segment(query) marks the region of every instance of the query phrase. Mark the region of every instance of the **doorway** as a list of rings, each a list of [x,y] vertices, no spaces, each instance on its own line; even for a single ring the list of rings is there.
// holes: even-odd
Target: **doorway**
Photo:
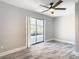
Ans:
[[[30,37],[31,41],[30,41],[32,46],[33,45],[43,42],[44,42],[44,20],[37,19],[33,18],[31,18],[30,23],[31,21],[30,25],[31,23],[30,27],[31,25],[30,30]]]

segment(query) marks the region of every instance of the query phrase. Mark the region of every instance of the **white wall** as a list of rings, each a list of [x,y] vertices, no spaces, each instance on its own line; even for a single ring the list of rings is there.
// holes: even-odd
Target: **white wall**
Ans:
[[[22,47],[26,45],[25,42],[26,38],[25,40],[26,36],[24,35],[26,34],[25,31],[26,31],[25,26],[26,25],[25,22],[26,16],[23,10],[19,9],[20,8],[13,7],[9,5],[2,2],[0,2],[0,52],[2,52],[10,50],[17,48],[18,48]],[[1,45],[3,48],[4,49],[1,49]]]
[[[46,30],[45,28],[46,34],[46,40],[48,41],[52,39],[54,34],[54,24],[53,19],[51,20],[46,20]]]
[[[60,39],[66,41],[73,42],[74,44],[75,38],[75,13],[68,15],[54,19],[54,37],[58,39]]]
[[[76,50],[79,54],[79,3],[78,1],[75,5],[75,9],[76,15],[75,13],[76,21],[76,23],[75,21],[76,25]]]
[[[30,16],[30,17],[43,19],[48,20],[52,20],[52,18],[38,13],[27,10],[13,6],[3,2],[0,2],[0,53],[3,52],[14,49],[21,47],[26,46],[26,42],[25,44],[26,40],[26,29],[27,31],[26,26],[26,22],[25,24],[26,20],[26,16]],[[49,33],[49,35],[52,35],[50,32],[47,31],[47,35]],[[4,46],[4,49],[2,49],[1,50],[1,45],[2,47],[3,48]],[[46,26],[50,28],[52,27]],[[51,22],[49,21],[48,21],[49,23]],[[48,37],[50,38],[52,36]]]

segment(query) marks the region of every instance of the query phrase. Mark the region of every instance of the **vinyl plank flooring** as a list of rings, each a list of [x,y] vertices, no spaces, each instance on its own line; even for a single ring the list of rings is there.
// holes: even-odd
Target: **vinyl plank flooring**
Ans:
[[[79,59],[79,57],[74,55],[72,52],[73,52],[74,46],[74,45],[66,43],[55,41],[50,41],[48,42],[35,45],[28,49],[23,50],[9,55],[2,57],[0,59]]]

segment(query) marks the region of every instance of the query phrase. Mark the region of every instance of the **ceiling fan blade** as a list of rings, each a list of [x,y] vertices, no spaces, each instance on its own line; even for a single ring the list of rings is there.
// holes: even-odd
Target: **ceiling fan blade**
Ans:
[[[55,10],[66,10],[66,8],[55,8]]]
[[[43,14],[45,12],[48,11],[48,8],[47,10],[42,11]]]
[[[61,4],[61,3],[64,1],[60,0],[52,7],[54,8]]]
[[[46,8],[48,8],[50,7],[43,5],[39,5]]]

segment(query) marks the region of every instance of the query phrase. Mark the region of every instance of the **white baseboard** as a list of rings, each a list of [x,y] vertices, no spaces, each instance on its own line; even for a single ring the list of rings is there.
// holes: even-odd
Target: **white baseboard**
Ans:
[[[17,52],[27,48],[26,46],[18,48],[12,50],[0,53],[0,57],[6,56],[6,55]]]
[[[74,45],[76,43],[72,42],[66,40],[58,39],[53,39],[55,40],[67,43],[73,44]]]
[[[46,42],[51,41],[51,40],[55,40],[51,38],[52,39],[48,39],[44,41]]]
[[[78,56],[79,58],[79,53],[74,50],[72,53],[76,56]]]
[[[76,43],[65,40],[55,38],[51,38],[51,39],[46,40],[46,42],[53,40],[54,40],[62,42],[69,43],[74,45]]]

